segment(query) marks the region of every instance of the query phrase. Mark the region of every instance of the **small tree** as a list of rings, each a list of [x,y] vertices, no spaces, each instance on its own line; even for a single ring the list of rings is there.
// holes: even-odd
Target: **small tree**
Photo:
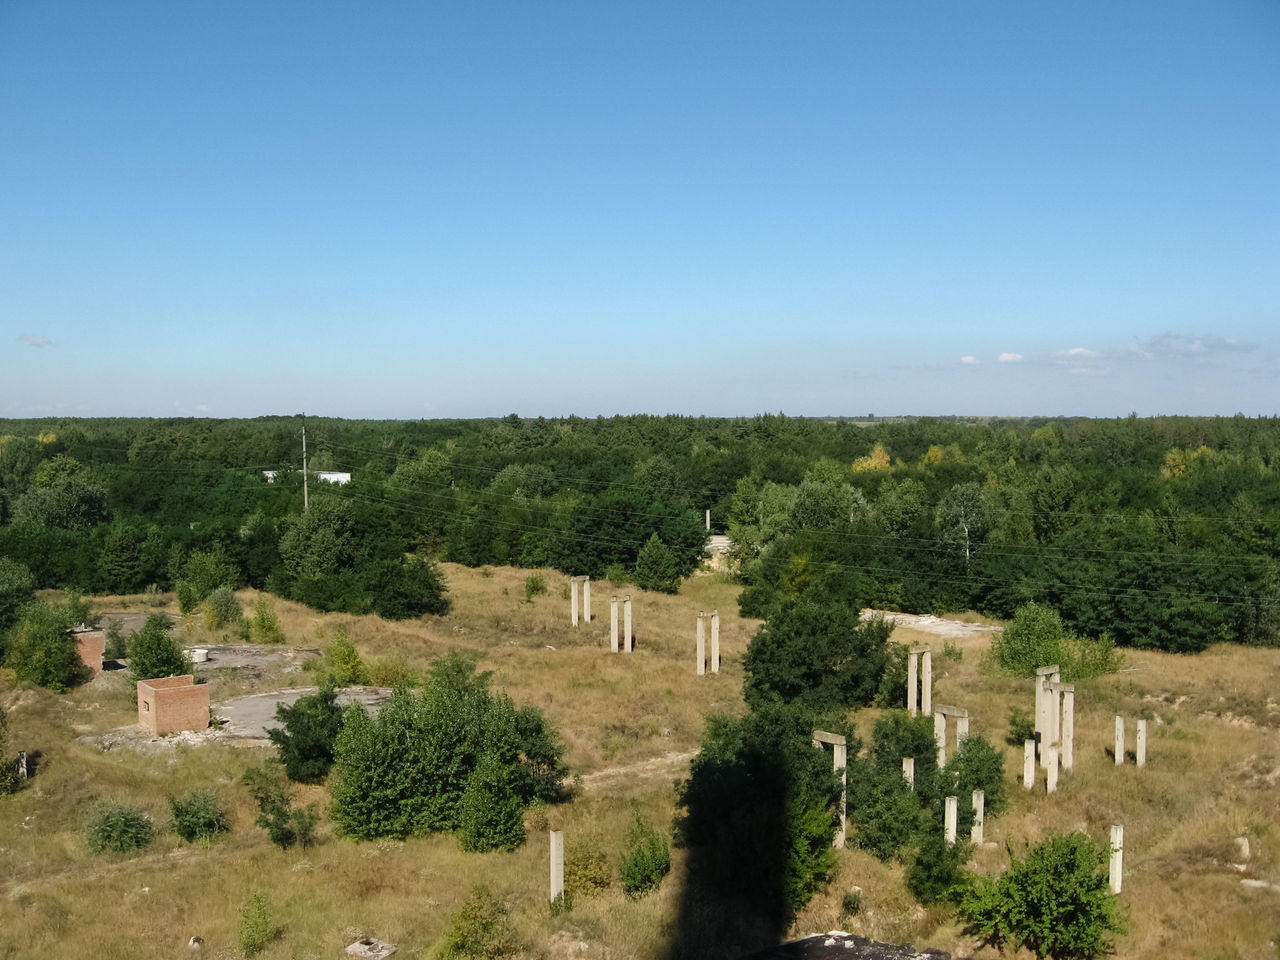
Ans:
[[[209,843],[221,834],[229,831],[230,823],[226,812],[213,794],[205,791],[192,791],[180,797],[170,796],[168,800],[171,814],[170,827],[175,834],[189,842]]]
[[[518,953],[520,949],[518,937],[508,915],[508,908],[484,886],[475,888],[462,905],[450,918],[440,949],[440,956],[447,958],[464,958],[468,960],[495,960]]]
[[[215,630],[230,624],[237,623],[243,619],[243,612],[231,586],[221,585],[209,593],[200,606],[205,625],[209,630]]]
[[[250,958],[262,951],[279,933],[272,923],[269,905],[265,896],[261,893],[252,893],[241,906],[238,940],[241,951],[245,957]]]
[[[29,569],[25,565],[4,557],[0,557],[0,636],[18,621],[20,608],[34,599],[35,580]],[[0,643],[0,655],[4,648]]]
[[[277,747],[288,778],[296,782],[315,783],[324,779],[333,763],[333,747],[342,726],[343,709],[336,704],[337,694],[331,681],[326,681],[316,694],[299,698],[292,706],[277,704],[276,719],[284,723],[284,728],[268,728],[267,735]]]
[[[459,804],[459,842],[464,850],[482,852],[497,850],[512,850],[523,844],[526,836],[523,824],[524,806],[512,785],[513,768],[505,763],[495,751],[485,751],[469,780]]]
[[[659,834],[637,811],[628,834],[628,845],[620,863],[620,876],[624,895],[629,899],[638,899],[657,889],[670,869],[670,845],[666,837]]]
[[[674,553],[663,543],[658,534],[654,533],[638,552],[634,570],[634,579],[637,586],[644,589],[673,594],[677,593],[681,582],[680,564]]]
[[[1060,960],[1089,960],[1111,950],[1115,936],[1125,933],[1125,924],[1103,868],[1110,854],[1106,844],[1095,844],[1086,834],[1054,835],[1028,850],[1024,859],[1013,859],[1010,868],[997,878],[978,878],[960,899],[959,912],[968,933],[1001,949],[1007,946],[1030,949],[1038,958],[1050,957]]]
[[[241,781],[249,790],[259,807],[259,815],[256,821],[257,825],[267,830],[271,841],[284,850],[296,844],[304,848],[311,846],[315,840],[314,832],[319,816],[313,804],[305,808],[292,807],[292,795],[286,782],[277,769],[265,766],[246,769]]]
[[[19,680],[30,682],[59,693],[65,692],[71,687],[88,679],[92,675],[77,653],[75,642],[69,633],[70,628],[88,618],[87,606],[74,597],[62,603],[35,600],[23,607],[18,621],[7,636],[6,665],[14,669]]]
[[[136,700],[136,682],[150,679],[185,675],[193,672],[192,662],[183,649],[171,635],[168,617],[162,614],[151,614],[142,629],[127,642],[128,663],[130,678],[135,684],[131,687],[132,695]]]
[[[106,852],[127,853],[144,848],[150,843],[154,832],[151,819],[140,809],[126,804],[105,801],[97,803],[91,810],[86,825],[86,839],[91,853],[100,854]]]

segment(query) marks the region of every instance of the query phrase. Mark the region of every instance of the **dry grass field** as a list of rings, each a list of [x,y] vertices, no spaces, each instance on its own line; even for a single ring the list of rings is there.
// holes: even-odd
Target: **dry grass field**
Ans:
[[[675,598],[595,582],[591,623],[571,628],[565,577],[545,570],[549,593],[525,603],[524,570],[444,566],[455,608],[447,617],[393,624],[371,616],[322,615],[273,599],[290,647],[321,648],[337,630],[346,630],[377,679],[409,674],[455,647],[477,652],[495,687],[545,710],[560,731],[578,786],[572,802],[528,814],[529,842],[515,853],[463,854],[452,836],[356,845],[321,825],[318,846],[281,853],[253,823],[256,810],[237,778],[270,751],[224,745],[180,746],[148,757],[123,749],[104,752],[82,739],[130,722],[134,715],[122,673],[110,673],[63,697],[17,684],[0,671],[0,701],[9,715],[11,747],[40,753],[36,775],[20,794],[0,799],[0,957],[156,958],[186,955],[189,936],[204,937],[207,957],[236,957],[239,906],[253,891],[266,894],[279,935],[262,958],[337,958],[345,945],[365,935],[400,944],[400,956],[427,956],[455,910],[476,885],[484,884],[506,903],[528,957],[657,960],[673,929],[682,888],[681,851],[659,893],[634,903],[623,898],[615,869],[635,809],[665,829],[674,813],[675,782],[686,770],[708,712],[741,713],[741,656],[758,623],[737,617],[736,587],[712,575],[696,575]],[[1280,925],[1280,651],[1222,647],[1193,658],[1128,651],[1123,672],[1077,685],[1076,766],[1053,796],[1020,788],[1021,747],[1006,747],[1011,809],[986,823],[987,846],[974,852],[974,869],[993,873],[1007,865],[1006,842],[1016,851],[1054,830],[1082,830],[1103,841],[1112,822],[1125,824],[1124,902],[1130,931],[1117,945],[1119,958],[1275,958]],[[901,865],[885,864],[851,848],[840,855],[838,876],[795,921],[795,935],[843,927],[864,935],[982,957],[943,908],[921,909],[904,890]],[[899,628],[894,640],[934,647],[935,702],[966,706],[975,732],[1003,745],[1011,706],[1032,707],[1032,682],[993,676],[981,664],[989,633],[945,641],[937,635]],[[82,835],[85,813],[100,797],[124,800],[149,810],[157,824],[156,841],[139,857],[91,856]],[[548,828],[564,829],[569,865],[598,853],[615,865],[613,886],[554,917],[547,907],[547,835]],[[166,830],[167,796],[199,787],[215,791],[231,812],[233,831],[208,847],[183,843]],[[213,703],[248,692],[313,682],[305,671],[274,667],[253,675],[218,669],[209,673]],[[693,668],[694,615],[720,610],[724,667],[717,676],[696,677]],[[1149,765],[1116,767],[1109,752],[1115,714],[1149,721]],[[609,654],[609,595],[633,596],[637,651]],[[100,612],[146,612],[142,597],[98,598]],[[841,924],[841,896],[855,886],[862,889],[862,912]],[[178,628],[185,643],[217,643],[219,636],[194,623]],[[298,797],[326,804],[324,788],[308,787]],[[860,733],[869,734],[875,710],[856,717]],[[1248,840],[1249,858],[1238,870],[1240,837]]]

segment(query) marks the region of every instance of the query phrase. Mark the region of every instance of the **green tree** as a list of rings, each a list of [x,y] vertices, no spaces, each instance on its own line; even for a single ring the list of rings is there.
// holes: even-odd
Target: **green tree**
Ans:
[[[327,681],[315,695],[301,697],[291,706],[282,703],[276,705],[276,719],[284,724],[283,728],[267,728],[267,736],[276,745],[288,779],[296,782],[315,783],[325,779],[333,763],[335,742],[342,726],[343,710],[336,703],[336,692],[331,680]]]
[[[476,767],[459,802],[458,821],[458,839],[463,850],[482,852],[497,850],[513,850],[523,844],[526,837],[523,822],[524,805],[516,792],[513,782],[513,767],[496,751],[485,751],[481,755]]]
[[[133,683],[132,694],[136,700],[136,683],[143,680],[191,674],[193,670],[192,661],[183,649],[171,635],[169,618],[163,614],[152,614],[147,619],[142,629],[128,640],[126,648],[130,679]]]
[[[232,588],[238,585],[240,578],[239,570],[233,561],[219,547],[209,551],[199,550],[193,551],[183,563],[175,586],[180,608],[183,613],[193,610],[216,590],[223,587]]]
[[[634,571],[635,583],[639,588],[673,594],[678,592],[681,580],[678,561],[671,551],[655,532],[640,549],[636,559]]]
[[[1086,834],[1053,835],[1028,850],[1023,859],[1013,858],[1009,869],[997,878],[978,878],[960,899],[959,914],[969,934],[978,936],[982,942],[1003,949],[1007,946],[1030,949],[1038,958],[1050,957],[1059,960],[1090,960],[1111,950],[1116,936],[1125,933],[1125,924],[1103,868],[1110,854],[1106,844],[1095,844]]]
[[[18,679],[61,693],[90,678],[91,674],[80,658],[70,629],[87,618],[87,607],[75,597],[61,603],[35,600],[21,608],[18,621],[8,632],[6,646],[6,665],[15,670]]]
[[[34,599],[35,580],[30,571],[25,565],[4,557],[0,557],[0,659],[3,658],[4,649],[2,636],[18,619],[20,608]]]

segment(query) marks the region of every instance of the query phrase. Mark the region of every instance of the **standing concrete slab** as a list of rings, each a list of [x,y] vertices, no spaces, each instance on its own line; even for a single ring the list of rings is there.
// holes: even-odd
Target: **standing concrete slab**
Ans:
[[[904,757],[902,760],[902,769],[904,778],[913,791],[914,789],[914,781],[915,777],[914,764],[914,757]]]
[[[633,651],[632,608],[632,603],[630,595],[626,595],[623,600],[624,612],[624,651],[628,653]]]
[[[1122,716],[1115,716],[1115,723],[1114,746],[1115,765],[1123,765],[1125,761],[1125,742],[1124,719]]]
[[[1059,770],[1059,761],[1058,757],[1059,749],[1056,744],[1050,744],[1047,748],[1045,752],[1047,763],[1046,762],[1047,780],[1046,787],[1047,793],[1053,793],[1057,791]]]
[[[958,797],[954,796],[946,796],[945,801],[944,827],[946,844],[954,845],[957,839]]]
[[[840,772],[842,788],[839,810],[840,812],[838,829],[832,845],[836,848],[843,849],[846,842],[847,764],[847,742],[845,736],[814,729],[812,736],[813,745],[820,749],[824,743],[833,746],[833,770]]]
[[[705,674],[705,650],[704,621],[705,613],[699,612],[696,623],[696,675],[701,676]]]
[[[1111,893],[1119,895],[1122,886],[1124,831],[1123,825],[1112,825],[1110,829],[1110,842],[1111,852],[1109,866],[1109,880]]]
[[[984,837],[985,794],[982,789],[975,789],[972,794],[972,803],[975,814],[974,823],[971,832],[971,842],[979,845],[983,843]]]
[[[908,657],[907,700],[906,707],[910,715],[915,718],[918,714],[918,654],[916,650],[909,650]]]
[[[720,653],[720,623],[718,614],[718,610],[713,610],[711,614],[711,643],[710,647],[711,669],[712,673],[718,673],[720,669],[721,658]]]
[[[579,624],[578,583],[578,577],[571,577],[569,582],[571,597],[571,625],[576,628]]]
[[[1040,748],[1040,762],[1042,766],[1047,766],[1044,749],[1047,744],[1056,740],[1056,732],[1053,728],[1057,721],[1051,718],[1051,703],[1056,704],[1056,696],[1051,694],[1047,686],[1050,683],[1060,682],[1060,665],[1051,665],[1037,668],[1036,675],[1036,703],[1035,730]]]
[[[1069,772],[1073,769],[1074,743],[1074,684],[1066,684],[1062,692],[1062,715],[1061,762],[1063,769]]]
[[[584,616],[585,622],[589,623],[592,621],[591,602],[591,584],[589,576],[582,577],[583,589],[583,598]]]
[[[921,654],[921,710],[926,714],[932,713],[932,668],[931,649],[925,648]]]
[[[1024,743],[1023,785],[1026,790],[1034,789],[1036,772],[1036,740],[1027,738]]]
[[[1147,753],[1147,722],[1144,718],[1137,721],[1136,745],[1136,762],[1138,767],[1143,767],[1146,765]]]
[[[612,596],[610,602],[610,644],[611,652],[615,653],[619,652],[619,629],[618,606],[618,596]]]
[[[945,766],[946,754],[946,715],[940,712],[934,712],[934,735],[937,748],[937,764],[940,769]]]
[[[550,831],[550,899],[553,903],[564,895],[564,837],[562,831]]]

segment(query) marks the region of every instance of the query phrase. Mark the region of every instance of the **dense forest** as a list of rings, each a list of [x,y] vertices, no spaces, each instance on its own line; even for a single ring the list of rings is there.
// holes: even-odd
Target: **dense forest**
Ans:
[[[1055,607],[1071,631],[1131,645],[1193,652],[1220,640],[1269,645],[1280,641],[1280,420],[1244,418],[1069,419],[968,422],[953,419],[860,423],[768,415],[737,419],[635,416],[589,419],[522,419],[514,414],[499,420],[383,422],[306,418],[308,509],[304,510],[301,418],[0,420],[0,617],[16,591],[63,586],[90,593],[175,589],[194,602],[222,583],[255,586],[321,608],[404,617],[447,610],[447,592],[433,561],[549,567],[671,590],[697,566],[706,541],[704,510],[711,510],[712,532],[729,534],[745,613],[765,618],[799,599],[931,613],[972,608],[1003,618],[1029,600]],[[313,471],[348,471],[350,483],[325,483]]]

